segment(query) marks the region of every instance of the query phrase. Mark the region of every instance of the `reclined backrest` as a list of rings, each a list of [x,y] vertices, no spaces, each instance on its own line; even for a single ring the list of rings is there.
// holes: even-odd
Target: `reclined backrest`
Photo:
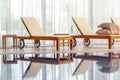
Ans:
[[[42,36],[43,34],[43,32],[37,21],[34,17],[21,17],[21,19],[28,32],[30,36]]]
[[[86,21],[84,18],[72,18],[72,19],[76,26],[78,30],[81,34],[81,35],[85,36],[83,35],[93,35],[94,34],[90,26]]]
[[[82,59],[82,60],[77,67],[73,73],[73,75],[85,74],[89,68],[92,63],[92,61],[88,60],[86,60]]]
[[[111,22],[119,26],[120,28],[120,18],[110,18]]]
[[[23,73],[23,78],[27,77],[31,77],[35,78],[40,71],[41,69],[44,65],[45,64],[39,63],[31,62],[28,67],[24,74]]]

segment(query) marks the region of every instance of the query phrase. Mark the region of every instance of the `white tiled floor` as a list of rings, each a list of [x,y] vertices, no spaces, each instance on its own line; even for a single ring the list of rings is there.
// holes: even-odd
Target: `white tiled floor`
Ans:
[[[84,45],[81,45],[74,47],[73,50],[70,50],[68,46],[62,47],[60,47],[60,51],[56,51],[55,49],[57,48],[48,46],[46,47],[42,46],[38,48],[33,48],[35,47],[31,48],[27,48],[19,49],[20,48],[16,49],[11,48],[7,49],[0,49],[0,54],[37,54],[41,53],[39,54],[44,53],[75,53],[82,52],[80,53],[85,52],[120,52],[120,45],[114,45],[113,44],[112,49],[108,49],[108,45],[91,45],[87,47],[84,46]]]

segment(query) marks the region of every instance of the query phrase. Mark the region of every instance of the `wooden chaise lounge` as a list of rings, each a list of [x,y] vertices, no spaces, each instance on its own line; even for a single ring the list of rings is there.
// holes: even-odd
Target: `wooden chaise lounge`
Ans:
[[[34,17],[22,17],[21,19],[23,23],[29,34],[29,36],[18,36],[17,39],[19,39],[19,45],[18,43],[19,48],[22,48],[20,49],[24,48],[25,43],[24,40],[34,40],[35,46],[37,49],[40,45],[40,40],[52,40],[56,42],[56,50],[59,51],[60,45],[60,41],[63,40],[68,40],[69,41],[70,49],[72,49],[72,40],[73,38],[69,35],[44,35],[42,30],[37,21]]]
[[[113,42],[114,44],[114,39],[120,39],[120,35],[102,35],[94,34],[90,26],[85,19],[86,18],[72,18],[72,19],[78,30],[81,34],[79,35],[75,35],[71,36],[75,39],[78,38],[83,38],[84,40],[84,44],[85,46],[89,46],[90,42],[90,39],[107,39],[108,41],[108,48],[111,49],[112,47]]]

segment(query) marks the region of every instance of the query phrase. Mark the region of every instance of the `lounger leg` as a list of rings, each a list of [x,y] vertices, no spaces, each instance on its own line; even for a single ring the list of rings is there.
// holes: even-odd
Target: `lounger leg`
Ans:
[[[59,51],[60,45],[60,40],[56,40],[56,47],[57,51]]]
[[[64,39],[63,42],[63,47],[65,43],[64,44]]]
[[[5,46],[5,39],[3,35],[2,37],[2,47],[4,50]]]
[[[60,54],[57,54],[57,60],[59,64],[60,61]]]
[[[109,58],[112,59],[113,53],[109,52]]]
[[[6,38],[4,36],[4,47],[6,50]]]
[[[13,48],[15,48],[16,47],[15,36],[13,38]]]
[[[18,45],[17,44],[17,35],[15,40],[16,44],[16,49]]]
[[[70,40],[70,48],[72,51],[72,45],[73,43],[72,42],[74,41]]]
[[[110,38],[108,39],[109,45],[109,49],[111,49],[112,45],[112,38]]]

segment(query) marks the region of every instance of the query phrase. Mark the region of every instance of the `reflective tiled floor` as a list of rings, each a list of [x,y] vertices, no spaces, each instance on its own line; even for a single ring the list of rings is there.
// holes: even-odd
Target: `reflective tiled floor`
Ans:
[[[108,49],[108,46],[106,45],[90,45],[89,47],[79,46],[77,46],[71,50],[66,46],[67,47],[62,47],[61,46],[60,51],[56,51],[55,48],[56,47],[46,47],[42,46],[39,48],[33,48],[15,49],[10,48],[8,49],[0,49],[1,59],[1,78],[0,80],[120,80],[120,64],[119,66],[120,62],[119,56],[114,56],[112,59],[109,54],[110,53],[119,54],[120,50],[120,46],[116,45],[113,46],[112,49]],[[40,54],[40,56],[49,57],[49,58],[54,57],[55,57],[55,54],[60,54],[66,54],[63,56],[70,54],[70,53],[75,54],[77,55],[75,56],[82,56],[87,55],[87,57],[73,58],[73,62],[62,64],[53,65],[55,64],[42,63],[43,65],[42,68],[41,68],[38,70],[36,76],[35,74],[33,79],[33,77],[24,77],[23,79],[23,74],[27,73],[26,71],[31,62],[23,60],[18,60],[17,63],[13,64],[7,64],[3,63],[3,54],[7,54],[9,60],[9,57],[11,61],[11,55],[13,58],[13,54],[17,54],[17,56],[21,56],[18,54],[24,54],[24,56],[28,57],[34,54]],[[39,64],[41,64],[40,62],[37,64],[36,63],[32,62],[33,63],[34,63],[33,65],[38,65],[36,66],[32,66],[32,71],[31,74],[34,73],[38,66],[42,66]],[[28,70],[30,70],[31,68],[30,66]],[[94,56],[96,57],[93,57]]]

